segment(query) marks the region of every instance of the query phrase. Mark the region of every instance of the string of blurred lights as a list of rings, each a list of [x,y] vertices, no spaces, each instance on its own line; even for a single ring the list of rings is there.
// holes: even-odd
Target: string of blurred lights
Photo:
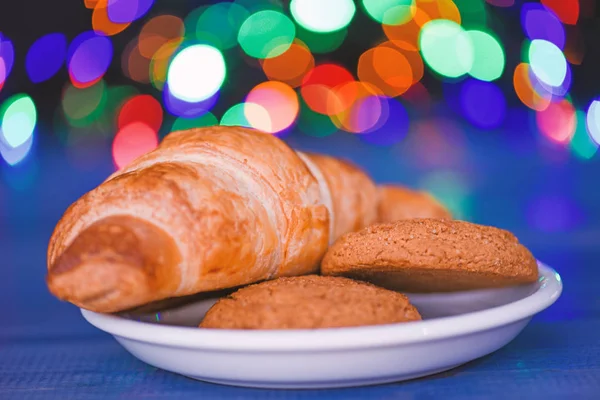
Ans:
[[[535,114],[536,127],[544,139],[565,146],[580,160],[592,159],[600,142],[600,99],[583,106],[574,104],[570,94],[572,79],[571,65],[580,65],[585,51],[577,23],[586,16],[587,0],[526,2],[499,0],[291,0],[288,8],[269,0],[235,0],[197,7],[183,18],[165,13],[148,18],[120,55],[114,52],[112,37],[130,31],[132,24],[153,10],[154,0],[84,0],[84,6],[92,10],[89,31],[83,32],[69,42],[64,34],[56,32],[40,36],[26,52],[24,59],[27,76],[35,85],[53,77],[65,67],[70,79],[64,88],[59,108],[63,119],[73,131],[89,127],[111,137],[114,163],[119,168],[158,145],[160,132],[215,124],[248,126],[281,136],[293,129],[317,138],[341,131],[359,135],[361,141],[377,146],[391,146],[403,140],[415,122],[406,107],[428,108],[428,92],[422,81],[426,72],[443,82],[445,101],[464,119],[478,129],[490,130],[502,127],[507,113],[507,92],[496,83],[502,76],[512,76],[512,90],[521,103]],[[37,108],[29,94],[19,93],[5,99],[0,108],[0,155],[11,166],[26,158],[35,139]],[[359,12],[381,25],[381,37],[358,57],[354,70],[321,57],[339,48],[345,41]],[[508,65],[503,43],[489,26],[489,7],[520,7],[520,20],[525,40],[518,65]],[[213,110],[230,81],[228,76],[237,67],[259,68],[265,79],[249,90],[243,101],[230,106],[220,117]],[[10,39],[0,34],[0,91],[10,76],[16,54]],[[112,86],[105,79],[108,68],[116,63],[134,84],[149,86],[143,95],[132,85]]]

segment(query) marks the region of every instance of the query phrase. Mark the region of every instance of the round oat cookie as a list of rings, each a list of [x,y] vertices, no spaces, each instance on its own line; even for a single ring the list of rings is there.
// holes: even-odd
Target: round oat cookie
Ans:
[[[323,275],[345,276],[370,282],[386,288],[411,292],[445,292],[500,287],[536,282],[538,275],[537,261],[526,247],[520,244],[512,233],[495,227],[479,225],[462,221],[424,218],[404,220],[386,224],[376,224],[357,232],[344,235],[334,243],[323,259],[321,271]]]
[[[200,325],[201,328],[234,329],[309,329],[388,324],[421,320],[420,314],[403,294],[378,287],[370,284],[341,277],[329,277],[310,275],[297,277],[280,278],[245,287],[226,297],[219,300],[207,313]]]

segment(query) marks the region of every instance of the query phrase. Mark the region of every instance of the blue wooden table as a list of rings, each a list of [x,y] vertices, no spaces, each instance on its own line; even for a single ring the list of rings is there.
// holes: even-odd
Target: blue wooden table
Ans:
[[[65,161],[64,154],[40,157],[34,164],[18,169],[2,170],[0,190],[0,303],[2,307],[0,326],[0,399],[116,399],[147,398],[190,399],[268,398],[273,399],[350,399],[433,398],[456,399],[506,398],[510,399],[553,398],[600,399],[600,271],[598,260],[600,256],[599,233],[593,226],[588,230],[550,234],[543,236],[518,223],[498,206],[498,214],[477,220],[502,225],[515,231],[542,261],[558,270],[564,281],[564,294],[551,308],[536,316],[528,327],[509,345],[493,354],[448,372],[408,382],[370,387],[332,390],[278,391],[236,388],[198,382],[148,366],[127,353],[114,339],[87,324],[74,306],[57,301],[47,292],[44,282],[46,245],[52,229],[65,207],[85,191],[98,184],[111,167],[106,159],[92,168],[75,170]],[[493,186],[500,192],[489,194],[489,202],[506,189],[499,183]],[[371,168],[375,176],[385,173],[385,169]]]

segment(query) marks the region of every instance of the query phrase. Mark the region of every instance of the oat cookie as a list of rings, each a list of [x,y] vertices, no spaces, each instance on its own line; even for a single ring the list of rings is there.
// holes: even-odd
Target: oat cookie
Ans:
[[[241,289],[231,295],[221,299],[209,310],[200,325],[201,328],[240,329],[308,329],[387,324],[420,320],[420,315],[416,309],[403,294],[378,287],[370,284],[341,277],[328,277],[313,275],[295,277],[281,278],[252,285]]]
[[[357,232],[344,235],[329,249],[322,263],[322,275],[344,276],[367,281],[386,288],[411,292],[445,292],[508,286],[535,282],[538,277],[537,261],[525,246],[521,245],[512,233],[498,228],[454,220],[432,219],[409,219],[386,224],[376,224]]]

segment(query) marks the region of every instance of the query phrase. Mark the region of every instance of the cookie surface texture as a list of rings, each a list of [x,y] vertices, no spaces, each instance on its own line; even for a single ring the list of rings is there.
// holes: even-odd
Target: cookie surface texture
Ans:
[[[538,277],[537,261],[527,248],[522,245],[512,233],[502,229],[455,220],[427,219],[410,219],[387,224],[376,224],[357,232],[344,235],[330,248],[323,260],[321,271],[323,275],[344,276],[366,281],[391,289],[409,292],[447,292],[510,286],[535,282]]]
[[[365,283],[341,277],[328,277],[312,275],[297,277],[281,278],[249,286],[241,289],[229,296],[221,299],[209,310],[200,325],[201,328],[231,329],[306,329],[329,328],[387,324],[420,320],[421,318],[415,307],[410,304],[408,298],[402,294]]]

